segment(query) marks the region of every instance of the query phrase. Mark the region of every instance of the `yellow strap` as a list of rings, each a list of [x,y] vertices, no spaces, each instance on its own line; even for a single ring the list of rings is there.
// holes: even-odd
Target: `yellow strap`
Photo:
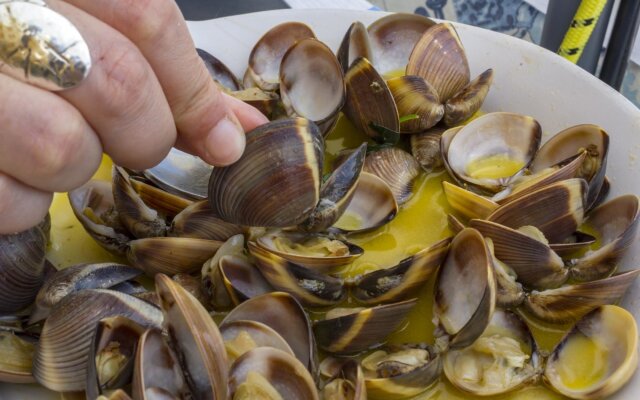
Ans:
[[[583,0],[577,10],[573,20],[558,50],[558,54],[572,62],[577,63],[593,31],[604,8],[608,0]]]

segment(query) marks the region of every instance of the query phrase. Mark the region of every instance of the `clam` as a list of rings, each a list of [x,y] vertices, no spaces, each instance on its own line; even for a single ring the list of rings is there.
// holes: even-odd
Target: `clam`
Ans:
[[[445,181],[442,183],[445,195],[448,203],[458,214],[467,219],[481,219],[486,218],[499,208],[499,204],[485,197],[463,188]]]
[[[538,122],[531,117],[512,113],[498,112],[483,115],[457,130],[448,132],[447,141],[442,141],[441,146],[446,166],[451,175],[461,182],[478,190],[495,193],[509,186],[513,179],[523,173],[533,158],[540,143],[541,137],[541,128]]]
[[[393,219],[396,215],[398,211],[398,205],[390,188],[385,181],[372,173],[362,172],[358,181],[352,198],[343,214],[333,226],[336,230],[346,233],[364,232],[372,230],[384,225]]]
[[[470,79],[469,65],[461,42],[452,24],[448,23],[439,23],[427,29],[414,46],[409,58],[406,70],[407,75],[418,75],[428,81],[436,90],[442,102],[446,102],[468,84]]]
[[[245,87],[257,86],[262,89],[271,91],[277,89],[279,84],[279,71],[282,59],[289,48],[297,42],[303,39],[310,38],[316,38],[311,28],[304,24],[296,22],[287,22],[273,27],[260,38],[253,48],[250,54],[248,64],[248,68],[245,75]]]
[[[174,217],[168,232],[169,236],[206,239],[224,241],[235,235],[242,233],[243,229],[240,226],[226,222],[216,216],[207,200],[204,200],[193,203]]]
[[[138,340],[145,330],[141,326],[126,318],[116,316],[101,320],[97,325],[90,351],[88,361],[86,391],[87,397],[94,399],[108,391],[120,389],[127,385],[132,381],[134,362]]]
[[[259,347],[245,353],[236,360],[229,371],[229,396],[234,399],[241,400],[247,400],[259,398],[264,399],[301,399],[318,400],[319,397],[312,377],[303,364],[293,356],[281,350],[269,347]]]
[[[178,195],[166,191],[154,185],[145,178],[138,176],[130,176],[129,181],[133,189],[139,197],[147,206],[168,218],[173,218],[193,203],[193,201]]]
[[[621,298],[640,273],[640,269],[633,270],[614,275],[608,278],[589,282],[573,284],[554,289],[531,292],[524,301],[525,308],[537,317],[545,321],[554,322],[564,322],[575,321],[594,309],[602,305],[616,304]]]
[[[344,36],[337,53],[337,57],[342,67],[345,74],[353,62],[357,59],[362,57],[372,61],[374,60],[367,28],[361,23],[361,22],[357,21],[352,23]]]
[[[392,346],[375,351],[362,359],[361,363],[365,378],[365,384],[369,398],[375,400],[396,400],[410,398],[427,390],[440,376],[442,369],[442,357],[430,346],[414,346]]]
[[[283,106],[280,100],[280,97],[277,93],[264,91],[256,87],[252,87],[240,91],[232,92],[230,95],[256,108],[257,109],[270,120],[276,119],[285,113]]]
[[[313,122],[301,118],[275,121],[261,126],[246,134],[247,142],[246,149],[242,158],[231,166],[213,169],[209,186],[209,199],[212,209],[222,219],[233,224],[252,226],[287,227],[298,225],[306,219],[316,206],[319,200],[322,161],[323,157],[323,141],[320,131]],[[281,199],[287,199],[287,206],[283,208]]]
[[[489,322],[494,311],[496,300],[496,285],[491,256],[483,237],[476,229],[466,228],[454,237],[448,254],[437,275],[435,288],[434,315],[436,319],[438,328],[437,335],[445,341],[447,346],[451,348],[459,348],[468,346],[480,336]]]
[[[411,147],[411,153],[423,169],[428,173],[439,170],[444,166],[440,149],[440,143],[443,131],[445,130],[438,128],[433,128],[427,131],[411,135],[410,139]]]
[[[243,254],[245,241],[243,235],[239,234],[231,237],[224,243],[219,248],[213,256],[202,265],[201,274],[203,285],[206,290],[211,303],[215,309],[229,308],[233,303],[232,293],[229,291],[220,267],[220,263],[221,259],[227,256],[239,256]]]
[[[392,74],[399,71],[404,71],[409,59],[409,57],[416,44],[426,31],[435,25],[434,21],[421,15],[404,13],[395,13],[378,19],[367,28],[370,40],[373,58],[369,58],[374,64],[377,70],[384,74]]]
[[[313,326],[314,333],[319,347],[328,352],[336,354],[354,354],[378,346],[384,342],[387,336],[399,328],[404,321],[411,308],[416,304],[416,298],[405,301],[368,308],[335,308],[328,312],[323,320],[316,321]]]
[[[32,365],[35,348],[35,344],[32,342],[11,331],[5,330],[0,330],[0,353],[3,357],[0,357],[0,382],[25,383],[35,383],[32,373]]]
[[[228,67],[220,60],[206,51],[201,49],[196,49],[198,54],[204,63],[208,71],[212,78],[218,85],[227,90],[234,91],[242,90],[242,85]]]
[[[207,184],[213,167],[197,157],[172,147],[167,157],[154,167],[143,172],[144,176],[159,187],[170,193],[174,193],[179,196],[189,199],[201,200],[207,198]]]
[[[482,396],[495,395],[513,390],[535,379],[538,374],[539,362],[535,342],[527,326],[517,315],[507,311],[496,310],[489,324],[480,337],[467,347],[449,351],[444,355],[443,368],[445,375],[452,384],[466,392]]]
[[[44,280],[46,239],[45,235],[39,227],[35,226],[23,232],[7,235],[0,235],[0,313],[14,313],[30,305],[34,300]]]
[[[444,239],[401,261],[396,266],[367,273],[358,279],[352,292],[353,296],[361,303],[369,305],[385,303],[404,300],[416,295],[417,291],[422,287],[443,261],[449,249],[450,239]]]
[[[205,306],[209,304],[209,299],[203,288],[202,281],[200,278],[186,273],[179,273],[172,276],[171,279],[200,302],[201,304]]]
[[[268,326],[278,333],[286,341],[293,351],[297,359],[315,376],[317,359],[315,339],[311,330],[311,325],[306,313],[298,301],[292,296],[283,292],[272,292],[248,300],[235,307],[222,321],[220,327],[223,331],[226,325],[235,321],[248,320],[262,323]]]
[[[108,251],[120,256],[124,256],[126,254],[128,243],[130,239],[126,230],[121,224],[115,208],[111,185],[109,182],[93,180],[80,187],[68,193],[69,201],[72,209],[75,215],[89,235],[93,237],[97,243]]]
[[[362,369],[356,360],[348,360],[339,367],[338,371],[335,372],[328,383],[322,388],[322,398],[326,400],[367,400],[367,391],[363,374]]]
[[[584,203],[587,190],[587,183],[582,179],[575,178],[554,183],[537,190],[501,206],[488,216],[486,220],[517,229],[524,226],[534,226],[540,230],[550,243],[559,243],[574,233],[583,221],[585,210]]]
[[[493,242],[496,257],[514,271],[518,281],[530,288],[543,289],[557,287],[567,280],[569,272],[560,256],[551,249],[544,236],[537,228],[529,227],[528,231],[517,230],[489,221],[475,219],[470,222],[470,226],[476,229],[485,237],[490,238]]]
[[[127,255],[129,262],[136,267],[143,270],[147,274],[152,276],[158,273],[172,274],[194,272],[201,268],[204,262],[211,258],[222,244],[222,242],[212,240],[189,238],[163,237],[157,237],[134,240],[129,243],[129,248]]]
[[[220,332],[224,340],[228,358],[231,363],[248,351],[258,347],[272,347],[283,351],[295,357],[293,351],[287,342],[277,332],[267,325],[254,321],[239,320],[227,323],[221,327]]]
[[[246,300],[274,291],[274,289],[263,276],[255,265],[249,261],[248,257],[242,256],[227,255],[220,259],[219,268],[224,285],[231,300],[236,305]]]
[[[251,254],[255,259],[259,270],[267,281],[277,290],[283,291],[292,295],[305,306],[314,307],[331,306],[339,303],[345,298],[346,294],[343,280],[321,273],[316,270],[305,267],[287,260],[249,241],[248,247]]]
[[[166,235],[167,228],[165,220],[156,210],[152,209],[145,204],[132,186],[129,175],[123,168],[117,166],[113,168],[113,195],[115,207],[119,218],[124,227],[136,238],[157,237]]]
[[[280,66],[280,95],[286,111],[289,116],[306,118],[315,122],[320,127],[324,134],[328,133],[345,101],[345,85],[342,68],[336,57],[328,46],[313,38],[305,38],[292,45],[283,56]]]
[[[78,264],[58,271],[44,283],[37,295],[35,302],[35,306],[31,314],[29,322],[31,324],[36,323],[46,318],[49,314],[52,308],[65,297],[73,293],[86,289],[108,289],[135,278],[143,273],[139,270],[125,265],[114,263],[100,263],[98,264]]]
[[[164,316],[164,325],[169,333],[169,337],[181,363],[184,373],[188,377],[187,382],[194,399],[227,399],[227,388],[226,383],[228,367],[226,353],[223,340],[215,323],[204,307],[192,296],[185,290],[165,275],[159,273],[155,279],[156,287]]]
[[[571,235],[562,242],[549,245],[551,249],[564,259],[569,259],[578,252],[583,250],[583,249],[596,243],[597,239],[591,235],[577,230],[573,235]]]
[[[447,217],[448,226],[451,231],[455,234],[456,234],[465,229],[466,225],[458,219],[458,218],[451,214],[448,214]]]
[[[444,116],[443,121],[448,126],[453,126],[463,122],[475,114],[481,107],[488,93],[493,80],[493,69],[488,69],[481,74],[476,78],[470,82],[444,104]]]
[[[109,396],[102,395],[97,397],[97,400],[131,400],[131,398],[128,394],[128,393],[121,389],[117,389],[109,394]]]
[[[351,243],[321,235],[310,235],[302,233],[270,232],[258,238],[255,243],[262,248],[276,255],[301,266],[316,270],[320,272],[329,272],[337,267],[346,265],[352,262],[364,253],[363,249]]]
[[[513,308],[521,305],[525,297],[525,293],[521,283],[517,281],[517,275],[510,267],[495,257],[494,245],[492,240],[488,238],[484,238],[491,253],[494,271],[496,279],[496,285],[497,289],[496,294],[496,305],[505,309]]]
[[[444,114],[444,108],[439,99],[438,94],[434,88],[425,80],[421,77],[417,76],[406,75],[387,80],[387,84],[394,98],[400,119],[400,131],[404,133],[415,133],[424,131],[436,125],[442,118]],[[415,116],[415,118],[403,119],[406,116]]]
[[[160,310],[144,301],[118,292],[101,289],[87,289],[66,297],[53,308],[50,315],[44,323],[33,363],[33,374],[38,383],[54,391],[78,391],[85,390],[87,375],[87,361],[96,325],[102,319],[115,316],[125,317],[145,327],[161,325],[162,315]]]
[[[346,101],[343,111],[345,115],[356,127],[360,131],[372,138],[379,140],[384,140],[384,129],[394,132],[398,132],[400,127],[399,116],[393,95],[382,76],[377,72],[369,60],[361,57],[353,61],[345,75],[346,91]]]
[[[619,261],[636,238],[640,216],[639,198],[635,195],[624,195],[611,200],[592,210],[583,223],[597,231],[600,245],[598,249],[587,251],[583,256],[571,261],[571,276],[580,280],[589,280],[601,278],[610,274],[617,268]]]
[[[638,332],[635,320],[629,312],[618,306],[609,305],[599,307],[581,319],[554,350],[547,363],[544,374],[544,380],[555,390],[564,395],[574,399],[589,399],[606,398],[618,390],[633,376],[638,364]]]
[[[318,204],[311,214],[303,224],[302,228],[308,231],[317,232],[323,231],[332,226],[342,215],[348,207],[356,191],[360,176],[363,169],[366,154],[367,144],[363,143],[343,160],[323,183],[320,192],[320,199]]]
[[[368,154],[365,161],[364,167],[364,171],[378,176],[389,185],[399,205],[403,204],[409,200],[413,193],[413,187],[414,181],[420,173],[420,166],[413,156],[407,152],[398,148],[392,147],[388,147]]]
[[[171,399],[180,398],[186,394],[188,390],[178,358],[173,350],[166,342],[161,331],[157,329],[149,329],[143,333],[139,340],[136,353],[132,388],[132,392],[134,400]]]
[[[586,158],[581,167],[578,177],[589,181],[589,188],[585,208],[592,208],[602,188],[605,177],[608,151],[609,147],[609,136],[600,126],[585,124],[571,127],[560,132],[555,135],[541,147],[531,165],[531,169],[534,173],[565,160],[582,152],[586,152]]]

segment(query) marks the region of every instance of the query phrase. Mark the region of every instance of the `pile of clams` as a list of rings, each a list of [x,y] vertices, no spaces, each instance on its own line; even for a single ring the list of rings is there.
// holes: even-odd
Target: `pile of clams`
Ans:
[[[25,232],[0,238],[0,382],[36,383],[58,392],[85,392],[88,399],[412,399],[445,380],[470,397],[501,394],[540,384],[574,400],[604,398],[622,388],[639,365],[637,323],[628,311],[616,305],[640,272],[638,268],[619,272],[623,255],[636,239],[640,209],[636,194],[607,199],[610,183],[606,176],[609,135],[597,125],[579,125],[562,130],[542,145],[542,127],[533,117],[505,112],[478,114],[494,78],[491,68],[472,79],[464,48],[453,26],[414,15],[395,14],[381,18],[368,27],[357,21],[348,30],[336,54],[317,38],[310,27],[294,21],[273,27],[253,46],[244,78],[238,79],[215,56],[199,51],[212,76],[225,91],[259,108],[272,121],[247,133],[244,157],[231,166],[213,169],[207,182],[191,182],[208,188],[204,200],[184,195],[184,188],[157,187],[147,173],[113,167],[112,182],[95,180],[67,194],[73,211],[88,234],[122,262],[78,264],[58,271],[45,259],[50,220]],[[449,236],[435,242],[393,265],[347,278],[342,271],[367,250],[349,241],[384,229],[416,194],[414,184],[421,175],[446,174],[442,189],[449,206]],[[432,342],[390,343],[387,337],[405,328],[409,316],[433,281]],[[361,145],[343,150],[332,163],[325,162],[325,136],[330,135],[342,113],[362,136]],[[563,339],[550,351],[541,350],[528,323],[570,325]]]

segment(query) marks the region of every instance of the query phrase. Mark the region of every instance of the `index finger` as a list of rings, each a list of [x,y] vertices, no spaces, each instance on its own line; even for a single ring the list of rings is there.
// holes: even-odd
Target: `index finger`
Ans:
[[[228,164],[238,159],[244,146],[244,130],[249,130],[268,121],[259,111],[252,109],[236,114],[211,78],[204,64],[196,52],[194,44],[180,11],[175,2],[171,0],[66,0],[114,27],[136,44],[152,67],[162,86],[174,116],[180,137],[179,144],[213,165]]]

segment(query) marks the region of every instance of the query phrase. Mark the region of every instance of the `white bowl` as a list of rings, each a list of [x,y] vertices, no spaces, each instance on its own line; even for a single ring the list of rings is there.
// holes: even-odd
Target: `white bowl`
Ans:
[[[531,115],[541,123],[544,134],[551,135],[569,126],[582,123],[600,124],[611,136],[611,145],[608,163],[608,176],[612,182],[611,197],[627,193],[640,193],[640,110],[620,94],[588,73],[550,52],[528,42],[498,33],[462,24],[455,24],[468,56],[472,75],[476,75],[490,67],[495,70],[494,83],[483,106],[484,111],[508,111]],[[197,46],[213,54],[224,62],[239,76],[243,75],[251,48],[263,33],[276,24],[288,21],[301,21],[311,26],[319,38],[336,50],[349,24],[358,19],[367,25],[384,15],[379,12],[340,10],[277,10],[188,24]],[[22,386],[0,384],[0,400],[8,400],[30,398],[44,398],[41,391],[28,395]],[[640,283],[636,282],[624,299],[623,304],[640,322]],[[640,398],[640,374],[636,373],[629,384],[612,398],[623,399]],[[622,264],[624,270],[640,266],[640,241],[636,240]]]

